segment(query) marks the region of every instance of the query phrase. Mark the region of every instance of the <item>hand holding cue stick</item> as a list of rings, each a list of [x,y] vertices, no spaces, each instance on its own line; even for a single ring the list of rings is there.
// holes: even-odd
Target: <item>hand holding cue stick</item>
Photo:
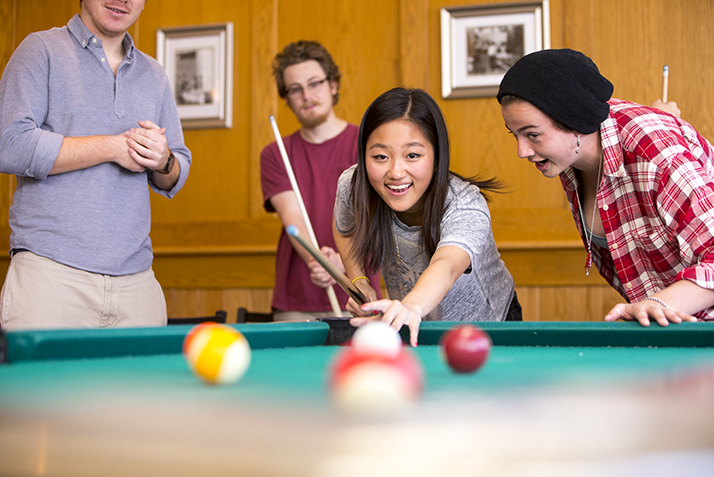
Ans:
[[[663,68],[663,76],[662,97],[662,103],[666,103],[667,101],[668,85],[668,65],[664,65]]]
[[[334,264],[311,243],[299,234],[298,227],[291,225],[286,228],[286,232],[297,240],[323,267],[344,291],[360,305],[367,303],[367,299]]]
[[[271,115],[269,117],[275,138],[287,173],[293,190],[296,196],[300,212],[308,234],[313,244],[317,247],[318,246],[315,234],[310,221],[292,168],[286,152],[275,118]],[[333,313],[337,316],[342,316],[342,312],[336,297],[333,287],[329,285],[326,289]]]

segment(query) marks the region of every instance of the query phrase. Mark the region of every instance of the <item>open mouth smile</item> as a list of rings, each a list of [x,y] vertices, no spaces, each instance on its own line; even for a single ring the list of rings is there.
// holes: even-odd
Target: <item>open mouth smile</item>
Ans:
[[[400,195],[405,193],[412,187],[413,183],[410,183],[406,184],[387,184],[386,187],[389,191],[393,193],[393,194]]]
[[[546,168],[547,168],[548,162],[549,162],[548,159],[543,159],[545,160],[537,161],[533,161],[533,162],[537,169],[542,170]]]

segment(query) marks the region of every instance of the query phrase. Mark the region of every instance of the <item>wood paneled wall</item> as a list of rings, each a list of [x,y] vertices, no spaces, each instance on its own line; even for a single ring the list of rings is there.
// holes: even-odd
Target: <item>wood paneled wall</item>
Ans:
[[[152,238],[155,248],[154,271],[165,289],[171,317],[211,314],[218,308],[226,309],[232,319],[239,304],[255,311],[268,311],[272,292],[275,247],[280,227],[276,217],[263,211],[259,179],[259,152],[273,139],[267,116],[274,115],[283,134],[293,132],[299,125],[276,92],[270,69],[271,58],[288,42],[303,39],[319,40],[330,50],[344,75],[337,115],[357,124],[370,101],[387,89],[399,85],[423,88],[436,98],[445,113],[452,138],[452,168],[465,175],[494,175],[506,181],[509,193],[492,196],[491,208],[494,232],[502,256],[514,276],[526,320],[599,320],[619,298],[595,273],[586,279],[583,267],[585,255],[558,181],[547,179],[515,154],[515,145],[505,130],[496,98],[441,100],[440,7],[496,3],[480,0],[243,0],[236,2],[222,0],[151,0],[131,32],[141,50],[155,56],[157,28],[231,21],[235,24],[234,53],[233,128],[185,131],[186,142],[195,157],[186,187],[172,200],[152,196]],[[647,104],[660,96],[662,64],[670,65],[669,99],[677,101],[685,117],[705,136],[714,139],[714,73],[714,31],[709,27],[714,15],[712,0],[551,0],[551,46],[579,49],[591,57],[615,86],[615,96]],[[4,67],[15,47],[29,32],[63,25],[79,8],[78,0],[0,0],[0,69]],[[7,212],[15,180],[6,176],[0,180],[0,250],[8,245]]]

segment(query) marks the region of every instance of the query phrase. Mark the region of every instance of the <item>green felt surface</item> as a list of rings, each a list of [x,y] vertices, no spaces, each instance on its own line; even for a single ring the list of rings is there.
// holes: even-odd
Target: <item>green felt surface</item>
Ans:
[[[663,328],[655,324],[647,328],[632,322],[604,323],[600,322],[479,322],[477,324],[489,333],[494,344],[498,346],[578,346],[611,347],[714,347],[714,323],[684,323]],[[180,353],[183,340],[192,325],[179,325],[160,328],[107,329],[97,330],[59,330],[8,332],[3,338],[5,361],[11,362],[72,359],[93,357],[132,356]],[[298,323],[280,323],[229,325],[244,333],[253,349],[311,346],[320,346],[326,341],[330,327],[324,322],[302,322]],[[442,334],[459,323],[449,322],[425,322],[420,326],[419,343],[423,345],[436,345]],[[408,330],[402,329],[402,335],[408,342]]]
[[[191,373],[180,352],[183,339],[191,326],[175,326],[163,328],[104,330],[79,330],[6,333],[8,363],[0,364],[0,410],[28,409],[34,412],[100,405],[148,401],[207,406],[238,402],[270,402],[289,408],[302,403],[323,406],[328,402],[327,383],[331,363],[343,347],[323,346],[329,327],[324,323],[233,325],[245,334],[252,348],[252,364],[240,383],[224,386],[206,385]],[[425,399],[473,393],[491,396],[525,393],[552,388],[603,388],[668,381],[714,367],[714,323],[683,324],[664,328],[654,325],[646,329],[635,323],[553,323],[480,323],[491,336],[494,344],[488,363],[477,373],[465,375],[454,374],[439,357],[438,338],[455,323],[423,323],[420,334],[420,346],[413,350],[423,364],[426,378]]]
[[[131,357],[32,362],[21,362],[0,367],[0,410],[31,410],[71,408],[80,404],[84,407],[107,401],[160,401],[207,406],[246,401],[253,402],[268,402],[289,407],[304,404],[323,406],[328,402],[327,383],[329,368],[336,354],[346,349],[341,347],[312,346],[292,348],[258,349],[253,351],[251,367],[241,381],[232,385],[214,386],[205,384],[192,374],[181,355],[155,355]],[[494,347],[486,365],[477,373],[464,375],[453,373],[441,360],[437,346],[420,346],[414,351],[424,366],[426,380],[425,399],[448,395],[475,393],[491,396],[528,392],[556,387],[580,388],[607,387],[644,383],[681,376],[714,366],[714,348],[614,348],[592,347]]]

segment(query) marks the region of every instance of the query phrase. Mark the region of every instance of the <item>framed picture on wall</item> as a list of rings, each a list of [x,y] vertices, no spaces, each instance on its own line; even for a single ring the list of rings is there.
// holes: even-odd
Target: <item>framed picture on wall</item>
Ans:
[[[495,96],[504,74],[518,59],[529,53],[550,47],[549,9],[549,0],[535,2],[441,8],[442,98],[459,98]]]
[[[157,30],[157,59],[167,72],[177,105],[183,128],[231,128],[232,121],[233,23],[226,23],[161,29]]]

